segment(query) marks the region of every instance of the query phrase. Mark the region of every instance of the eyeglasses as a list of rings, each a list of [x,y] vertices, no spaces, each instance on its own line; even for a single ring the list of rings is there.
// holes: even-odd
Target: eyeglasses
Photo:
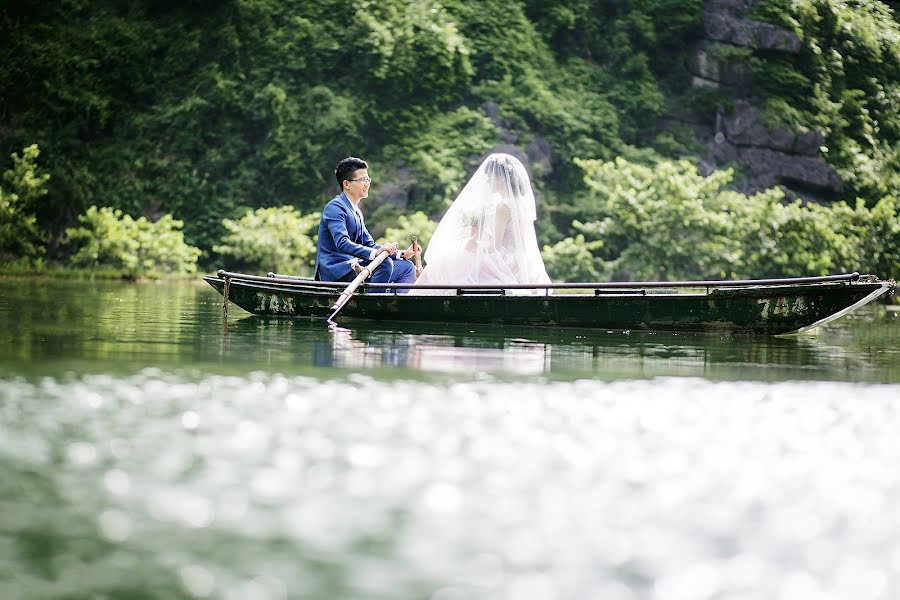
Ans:
[[[352,182],[359,181],[366,183],[371,183],[372,179],[369,177],[364,177],[360,178],[347,180]]]

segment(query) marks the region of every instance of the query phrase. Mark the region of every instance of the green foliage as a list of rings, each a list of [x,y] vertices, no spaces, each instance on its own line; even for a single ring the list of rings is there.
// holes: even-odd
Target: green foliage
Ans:
[[[856,270],[864,259],[858,252],[859,239],[843,233],[840,221],[830,208],[814,204],[804,205],[799,199],[784,205],[781,190],[774,189],[747,199],[747,205],[734,213],[742,226],[733,228],[744,244],[739,263],[740,277],[748,277],[822,275]],[[735,201],[744,203],[739,194]]]
[[[311,260],[315,253],[314,233],[319,223],[320,213],[301,214],[292,206],[282,206],[247,211],[239,220],[225,219],[221,222],[227,233],[220,244],[213,247],[216,253],[231,258],[234,262],[229,269],[239,268],[288,274],[306,275],[310,273],[310,266],[315,263]]]
[[[664,279],[701,278],[706,275],[731,276],[739,249],[738,242],[729,236],[730,217],[716,192],[731,179],[729,173],[719,172],[708,178],[701,177],[689,162],[662,162],[653,169],[628,162],[621,158],[613,162],[581,161],[587,173],[585,180],[593,196],[590,200],[609,220],[598,225],[602,234],[617,245],[614,267],[617,273],[627,279]]]
[[[593,254],[596,265],[607,261],[617,279],[684,279],[778,277],[816,275],[863,270],[885,277],[898,276],[898,201],[892,196],[886,197],[870,210],[860,201],[854,209],[841,202],[830,207],[796,201],[785,203],[783,192],[776,188],[750,196],[724,188],[731,180],[731,171],[718,171],[704,178],[690,162],[661,162],[652,169],[617,158],[615,162],[579,161],[587,173],[585,180],[589,193],[582,200],[582,211],[595,213],[594,222],[573,224],[574,228],[605,242],[602,246],[584,244]]]
[[[103,206],[132,215],[170,216],[184,223],[183,237],[213,261],[218,246],[241,254],[224,254],[265,270],[285,258],[240,246],[223,218],[287,201],[305,215],[320,209],[334,188],[332,166],[349,153],[367,158],[376,177],[370,221],[376,234],[396,225],[401,214],[441,215],[485,153],[512,144],[527,152],[543,214],[542,242],[571,239],[548,256],[582,263],[576,236],[605,244],[590,249],[598,277],[608,268],[647,274],[735,273],[754,264],[771,270],[832,269],[821,255],[776,258],[760,250],[757,263],[721,236],[730,235],[717,211],[733,210],[718,178],[712,183],[686,182],[683,167],[667,167],[676,183],[652,182],[664,194],[676,187],[677,210],[658,197],[650,207],[664,228],[687,221],[694,252],[669,249],[664,239],[649,235],[642,250],[626,250],[638,226],[620,224],[594,190],[582,190],[585,170],[575,157],[602,162],[620,156],[642,165],[696,151],[689,128],[660,130],[671,97],[680,96],[684,105],[708,113],[728,102],[718,92],[688,90],[687,58],[702,26],[703,0],[434,0],[349,3],[343,0],[244,0],[224,2],[99,0],[34,4],[0,14],[0,147],[13,149],[40,143],[45,195],[32,197],[4,182],[0,245],[2,259],[63,259],[79,247],[57,243],[88,206]],[[882,2],[834,0],[758,0],[748,15],[794,29],[805,43],[799,55],[754,53],[755,81],[771,116],[798,128],[826,131],[829,158],[848,186],[850,197],[862,197],[875,220],[888,218],[891,203],[875,204],[900,188],[900,29]],[[800,244],[840,245],[823,227],[839,207],[818,218],[814,208],[788,206],[747,216],[780,222],[778,231],[762,224],[757,236],[786,235]],[[887,266],[893,253],[887,226],[840,232],[848,240],[864,239],[871,256],[879,255],[873,244],[883,244]],[[728,252],[703,262],[696,256],[725,248]],[[768,195],[755,203],[782,204]],[[746,50],[718,50],[742,58]]]
[[[411,169],[416,175],[410,191],[410,210],[421,210],[433,215],[444,213],[458,193],[473,169],[473,157],[478,158],[488,151],[497,141],[497,129],[487,117],[466,107],[461,107],[451,112],[434,116],[426,128],[417,136],[386,147],[385,151],[388,155],[405,157],[400,167]]]
[[[385,108],[396,108],[410,103],[437,104],[458,99],[473,73],[467,40],[460,32],[456,22],[436,0],[422,0],[415,2],[404,0],[384,0],[379,2],[363,3],[350,20],[350,37],[355,43],[357,57],[354,61],[354,70],[367,76],[371,85],[371,91],[379,96],[379,103]]]
[[[832,209],[843,226],[842,230],[846,236],[859,240],[857,251],[861,259],[860,263],[863,269],[872,274],[894,278],[900,278],[900,196],[888,195],[881,199],[872,208],[867,208],[864,200],[858,198],[854,208],[842,202],[834,205]]]
[[[170,214],[185,222],[184,236],[207,254],[225,233],[221,218],[284,198],[304,212],[318,210],[332,185],[331,168],[347,154],[362,155],[386,175],[409,170],[408,208],[436,215],[443,211],[482,155],[502,142],[540,147],[553,164],[535,180],[550,199],[571,192],[582,176],[571,157],[611,158],[622,144],[654,140],[653,124],[665,106],[660,74],[670,74],[687,51],[686,41],[699,23],[701,2],[584,0],[573,6],[557,0],[548,3],[445,0],[390,0],[352,4],[339,0],[251,0],[191,3],[102,0],[89,3],[55,3],[0,15],[0,37],[7,41],[0,52],[0,144],[19,146],[26,140],[40,140],[53,185],[36,215],[38,225],[57,236],[89,205],[109,206],[130,214]]]
[[[553,281],[560,282],[591,282],[601,280],[600,268],[603,263],[595,259],[592,252],[602,247],[602,241],[586,242],[584,234],[579,234],[574,238],[568,237],[551,246],[547,245],[543,247],[542,255],[547,272]]]
[[[715,115],[719,107],[726,111],[730,111],[733,106],[733,100],[726,94],[719,90],[703,86],[698,86],[690,89],[678,99],[678,107],[682,110],[687,110],[695,112],[696,114],[711,115]]]
[[[3,181],[4,185],[0,185],[0,260],[5,262],[15,260],[26,263],[40,259],[44,252],[44,244],[46,236],[39,228],[34,213],[39,201],[47,194],[46,184],[50,175],[40,171],[36,163],[40,151],[35,143],[23,149],[21,158],[16,152],[11,155],[12,167],[3,173]]]
[[[900,25],[884,2],[870,0],[858,2],[843,0],[759,0],[747,15],[794,30],[802,38],[803,46],[799,54],[774,56],[761,52],[752,62],[757,90],[763,95],[770,118],[797,128],[817,129],[826,133],[827,159],[837,170],[851,193],[866,198],[871,206],[883,196],[900,188],[900,36]]]
[[[399,218],[399,221],[396,227],[388,227],[385,232],[384,238],[378,241],[382,244],[388,242],[398,242],[401,248],[406,248],[409,244],[412,236],[416,236],[418,243],[423,249],[426,248],[431,239],[438,224],[437,222],[430,220],[424,212],[419,211],[407,216],[402,214]]]
[[[181,273],[187,274],[196,272],[196,263],[202,251],[185,243],[181,221],[175,220],[169,215],[164,216],[154,223],[141,216],[136,220],[119,210],[106,207],[91,206],[78,220],[81,226],[66,229],[67,241],[77,248],[68,263],[75,268],[102,269],[114,269],[126,276],[150,276],[166,273],[174,274]]]

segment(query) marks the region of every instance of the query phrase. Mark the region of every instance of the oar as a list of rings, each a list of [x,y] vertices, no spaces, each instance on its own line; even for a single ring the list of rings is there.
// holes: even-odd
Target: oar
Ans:
[[[366,266],[361,269],[356,277],[341,294],[333,307],[332,311],[326,322],[329,325],[335,325],[333,320],[338,313],[350,299],[357,288],[385,259],[389,254],[386,249],[380,251],[374,259]]]
[[[417,279],[421,274],[422,270],[421,255],[421,251],[415,255],[415,270]],[[418,247],[417,236],[412,236],[411,240],[414,250]]]

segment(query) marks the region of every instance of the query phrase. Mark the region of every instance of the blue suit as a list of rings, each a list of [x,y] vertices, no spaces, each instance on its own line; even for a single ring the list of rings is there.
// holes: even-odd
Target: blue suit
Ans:
[[[369,263],[372,250],[380,248],[366,229],[361,213],[357,218],[355,209],[346,195],[342,193],[331,200],[325,207],[319,224],[315,273],[315,278],[324,281],[352,281],[355,275],[350,263],[357,258],[363,267]],[[376,268],[371,278],[371,283],[411,283],[415,281],[415,268],[408,260],[393,259],[390,255]],[[375,288],[372,292],[383,292],[387,290]],[[408,290],[397,290],[402,294]]]

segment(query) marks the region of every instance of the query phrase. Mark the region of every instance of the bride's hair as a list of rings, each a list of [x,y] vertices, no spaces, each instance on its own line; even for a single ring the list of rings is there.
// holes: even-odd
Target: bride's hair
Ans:
[[[526,190],[527,182],[525,178],[528,174],[523,174],[524,168],[518,169],[516,163],[521,164],[517,159],[507,154],[492,154],[488,159],[484,166],[484,171],[492,185],[496,185],[502,188],[507,188],[513,193],[519,196],[523,195]]]

